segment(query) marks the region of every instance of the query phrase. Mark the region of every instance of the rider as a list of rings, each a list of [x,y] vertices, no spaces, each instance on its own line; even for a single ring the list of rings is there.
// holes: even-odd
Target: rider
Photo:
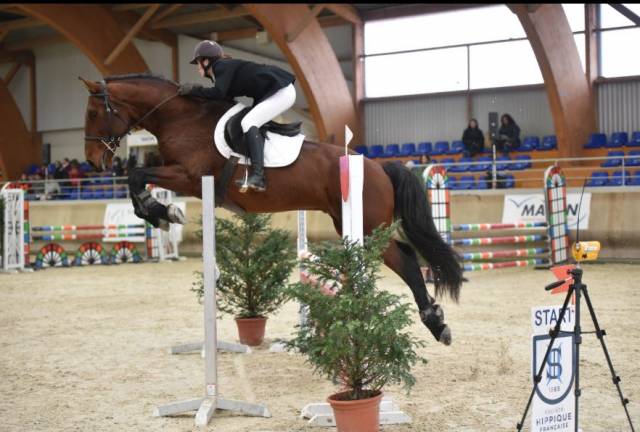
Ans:
[[[209,78],[215,86],[207,88],[188,83],[180,86],[178,93],[184,96],[195,96],[213,99],[231,99],[238,96],[253,97],[253,107],[244,117],[241,122],[245,143],[251,159],[251,173],[247,181],[249,188],[259,192],[266,191],[266,181],[264,177],[264,140],[259,139],[259,128],[266,123],[293,106],[296,99],[296,93],[294,85],[295,79],[294,75],[276,66],[259,64],[238,59],[233,59],[224,53],[220,45],[213,41],[205,40],[197,44],[191,64],[197,65],[200,76]],[[246,192],[246,186],[241,179],[236,182],[242,192]]]

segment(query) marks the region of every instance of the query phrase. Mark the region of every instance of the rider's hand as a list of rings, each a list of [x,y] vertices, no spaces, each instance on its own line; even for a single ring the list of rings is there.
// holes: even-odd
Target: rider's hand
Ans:
[[[186,83],[181,85],[180,84],[178,91],[178,95],[186,96],[189,95],[196,86],[195,84],[191,83]]]

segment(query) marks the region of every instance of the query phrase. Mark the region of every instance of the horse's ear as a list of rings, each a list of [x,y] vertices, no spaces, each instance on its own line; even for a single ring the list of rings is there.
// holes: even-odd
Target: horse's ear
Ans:
[[[78,79],[82,81],[87,89],[90,93],[96,93],[100,92],[101,88],[99,84],[98,83],[93,81],[87,80],[79,76]]]

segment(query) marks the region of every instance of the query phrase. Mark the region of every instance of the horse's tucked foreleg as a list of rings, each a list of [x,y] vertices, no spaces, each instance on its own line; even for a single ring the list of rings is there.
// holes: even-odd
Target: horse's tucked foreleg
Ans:
[[[419,310],[419,314],[423,323],[430,331],[437,340],[448,346],[451,342],[451,333],[449,327],[444,322],[444,314],[442,309],[439,305],[435,303],[435,299],[428,294],[422,273],[415,252],[410,245],[392,239],[384,255],[385,263],[404,280],[405,283],[410,287]]]
[[[144,168],[137,168],[132,171],[129,176],[129,185],[131,197],[134,207],[135,214],[139,217],[145,219],[155,227],[159,227],[164,230],[169,230],[169,222],[184,224],[186,220],[181,210],[176,206],[172,204],[165,206],[157,201],[146,188],[147,183],[152,183],[161,187],[178,192],[191,193],[190,184],[188,176],[182,167],[177,165],[172,166]]]

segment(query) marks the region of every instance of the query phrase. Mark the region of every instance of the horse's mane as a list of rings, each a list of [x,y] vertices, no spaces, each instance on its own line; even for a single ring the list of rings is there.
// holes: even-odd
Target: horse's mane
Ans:
[[[150,73],[129,73],[131,74],[112,75],[104,78],[106,82],[119,81],[130,80],[134,80],[138,79],[159,81],[160,82],[173,85],[178,87],[179,84],[172,80],[167,79],[162,75]]]

